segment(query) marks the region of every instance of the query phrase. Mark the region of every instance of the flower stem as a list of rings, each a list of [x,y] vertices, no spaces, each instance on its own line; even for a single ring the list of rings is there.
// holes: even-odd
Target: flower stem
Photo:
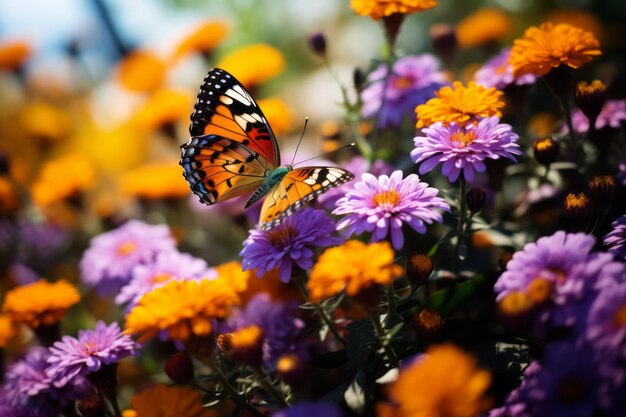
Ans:
[[[243,403],[249,412],[256,417],[262,417],[265,415],[258,410],[257,410],[255,406],[249,402],[247,398],[239,393],[238,390],[233,387],[228,380],[228,379],[215,359],[211,357],[207,362],[213,371],[214,370],[216,372],[222,385],[227,392],[234,398],[237,403]]]
[[[385,332],[385,331],[380,322],[379,316],[376,314],[372,314],[369,316],[375,330],[378,339],[380,344],[383,348],[387,357],[389,364],[392,368],[398,367],[398,361],[397,356],[389,343],[390,341]]]
[[[327,314],[324,308],[323,308],[318,304],[313,302],[310,297],[304,283],[303,275],[295,276],[293,280],[304,297],[307,303],[311,304],[324,323],[328,326],[330,330],[337,340],[341,343],[343,347],[347,347],[347,342],[339,332],[336,327],[334,322]]]
[[[274,400],[283,407],[290,406],[283,394],[283,393],[278,390],[271,381],[269,375],[263,367],[259,366],[252,368],[259,379],[259,380],[264,390],[271,395]]]
[[[465,232],[466,210],[466,183],[464,177],[461,176],[459,180],[460,184],[459,203],[459,213],[457,227],[457,232],[456,255],[454,264],[455,266],[454,270],[458,273],[460,265],[461,257],[461,251],[463,246],[465,242]]]

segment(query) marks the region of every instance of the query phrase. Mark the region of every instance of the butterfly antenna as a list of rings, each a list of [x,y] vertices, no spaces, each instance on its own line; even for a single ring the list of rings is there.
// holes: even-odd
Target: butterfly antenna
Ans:
[[[301,135],[297,144],[290,166],[293,166],[299,147],[303,139],[304,134],[308,123],[308,117],[305,117],[304,124]]]
[[[330,152],[325,153],[299,162],[297,164],[291,165],[293,166],[301,164],[309,161],[315,159],[322,158],[351,147],[356,146],[356,144],[354,143],[350,143],[348,144],[343,146]]]

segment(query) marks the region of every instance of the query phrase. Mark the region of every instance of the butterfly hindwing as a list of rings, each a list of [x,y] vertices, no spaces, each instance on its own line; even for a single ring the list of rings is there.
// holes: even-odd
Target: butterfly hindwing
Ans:
[[[191,118],[190,135],[194,137],[209,135],[218,135],[241,143],[245,146],[258,153],[275,167],[280,166],[280,156],[276,139],[262,111],[250,93],[229,73],[221,69],[215,68],[210,71],[204,80],[197,98]]]
[[[181,158],[180,162],[184,171],[183,175],[189,184],[193,192],[200,197],[200,201],[206,204],[212,204],[244,194],[255,190],[262,185],[267,171],[274,169],[265,158],[241,143],[228,138],[216,135],[207,135],[198,137],[193,137],[186,143],[181,146]]]
[[[261,228],[265,229],[273,227],[281,223],[284,218],[290,215],[305,203],[315,198],[329,189],[354,179],[353,174],[343,169],[335,167],[306,167],[294,169],[286,174],[284,178],[269,191],[262,206],[260,218]]]

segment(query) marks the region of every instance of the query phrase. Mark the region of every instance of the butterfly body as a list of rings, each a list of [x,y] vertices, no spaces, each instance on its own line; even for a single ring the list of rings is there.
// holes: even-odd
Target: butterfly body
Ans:
[[[246,209],[265,196],[261,212],[261,228],[273,227],[304,204],[327,190],[350,180],[354,177],[350,172],[337,167],[313,167],[295,168],[290,165],[281,166],[278,144],[264,115],[248,91],[231,75],[220,69],[213,69],[208,74],[200,90],[191,120],[189,141],[181,146],[181,164],[184,176],[193,191],[203,203],[211,205],[232,198],[252,193],[245,205]]]

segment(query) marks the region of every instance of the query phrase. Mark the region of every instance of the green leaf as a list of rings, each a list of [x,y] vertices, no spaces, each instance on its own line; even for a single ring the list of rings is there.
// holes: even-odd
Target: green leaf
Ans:
[[[481,274],[467,281],[456,284],[450,287],[439,290],[433,293],[429,298],[427,303],[428,307],[440,312],[445,315],[453,311],[469,299],[480,286],[484,285],[486,281],[485,277]]]

